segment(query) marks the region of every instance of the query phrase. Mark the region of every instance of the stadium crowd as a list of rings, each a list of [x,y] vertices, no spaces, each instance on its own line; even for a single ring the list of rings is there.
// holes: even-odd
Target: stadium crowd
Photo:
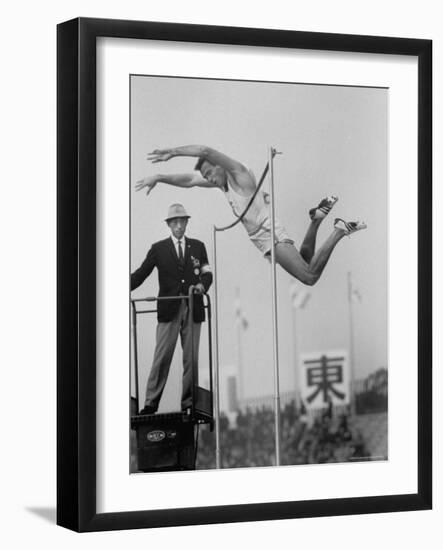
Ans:
[[[304,408],[298,409],[293,400],[283,407],[280,415],[281,435],[281,464],[285,465],[342,462],[365,459],[370,457],[362,435],[357,431],[349,429],[347,413],[334,416],[332,407],[328,407],[317,417],[309,419]],[[230,422],[227,416],[222,413],[220,420],[220,438],[221,460],[223,468],[271,466],[275,464],[274,412],[271,407],[264,406],[254,409],[248,408],[244,411],[238,411],[235,422]],[[215,469],[215,431],[211,432],[208,425],[200,426],[196,469]]]

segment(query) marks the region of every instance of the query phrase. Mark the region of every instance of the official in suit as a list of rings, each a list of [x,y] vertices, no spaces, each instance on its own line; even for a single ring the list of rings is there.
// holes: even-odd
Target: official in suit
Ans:
[[[172,234],[168,238],[153,244],[141,266],[131,276],[131,290],[137,289],[156,267],[158,269],[159,297],[176,296],[188,296],[189,287],[194,284],[195,290],[192,320],[189,315],[188,300],[157,300],[157,315],[156,344],[153,361],[147,384],[145,402],[140,414],[154,414],[157,410],[167,379],[178,337],[180,335],[183,352],[183,379],[181,403],[182,410],[189,408],[192,403],[192,375],[194,371],[194,384],[197,384],[198,370],[198,354],[201,325],[205,318],[202,295],[207,292],[212,282],[212,276],[204,243],[198,240],[185,237],[186,228],[190,217],[181,203],[169,206],[166,222]],[[192,359],[192,342],[194,349],[194,365]]]

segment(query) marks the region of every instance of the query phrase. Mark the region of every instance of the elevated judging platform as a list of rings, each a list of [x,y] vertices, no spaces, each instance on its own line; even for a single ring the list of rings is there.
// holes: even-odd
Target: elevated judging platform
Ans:
[[[180,412],[158,413],[145,415],[137,415],[131,416],[131,428],[136,429],[141,425],[154,422],[173,421],[181,423],[191,423],[193,424],[208,423],[212,422],[212,418],[204,414],[200,414],[196,411],[193,417],[189,408],[189,412],[182,411]]]
[[[133,316],[134,346],[135,397],[131,397],[131,429],[135,431],[136,449],[133,447],[131,462],[131,471],[152,472],[195,469],[198,439],[196,436],[199,424],[210,424],[212,430],[214,425],[213,408],[211,326],[211,313],[209,296],[204,296],[206,303],[204,307],[207,311],[209,351],[209,389],[199,387],[192,371],[192,393],[191,406],[185,411],[144,415],[137,414],[141,407],[139,396],[138,354],[137,337],[137,316],[141,314],[154,313],[158,309],[138,309],[137,304],[141,304],[145,308],[147,303],[160,300],[188,300],[190,317],[193,318],[193,301],[194,287],[190,286],[188,296],[149,297],[142,299],[131,300]],[[196,364],[195,357],[199,351],[192,346],[191,352],[192,364]]]
[[[196,424],[189,413],[178,412],[174,413],[156,414],[131,417],[131,428],[135,430],[137,442],[137,467],[139,471],[148,472],[154,472],[180,470],[191,470],[195,469],[196,450],[195,437]]]

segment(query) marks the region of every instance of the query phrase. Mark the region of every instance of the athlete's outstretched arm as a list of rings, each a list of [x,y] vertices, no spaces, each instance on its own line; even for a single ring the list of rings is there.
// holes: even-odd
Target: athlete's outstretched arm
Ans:
[[[202,158],[214,165],[218,165],[228,171],[233,173],[240,172],[247,170],[241,163],[214,149],[204,145],[188,145],[179,147],[164,149],[158,149],[149,154],[148,155],[148,159],[154,163],[159,162],[166,161],[174,157],[181,156],[185,156]]]
[[[163,183],[183,188],[190,188],[196,186],[210,188],[215,186],[199,174],[201,173],[195,172],[194,173],[184,174],[171,174],[167,175],[161,174],[157,174],[152,176],[148,176],[137,181],[136,186],[136,191],[140,191],[147,188],[146,194],[148,195],[158,183]]]
[[[187,145],[174,148],[162,149],[155,150],[147,156],[149,160],[154,163],[167,161],[174,157],[181,156],[198,157],[206,160],[213,165],[217,165],[232,174],[236,183],[242,188],[249,192],[255,190],[255,184],[252,180],[249,172],[243,164],[236,160],[216,150],[204,145]]]

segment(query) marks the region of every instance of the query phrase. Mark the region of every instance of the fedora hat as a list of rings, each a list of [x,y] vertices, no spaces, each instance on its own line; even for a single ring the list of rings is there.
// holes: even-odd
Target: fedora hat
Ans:
[[[167,218],[165,218],[165,222],[175,218],[190,218],[182,204],[177,203],[171,205],[168,210]]]

